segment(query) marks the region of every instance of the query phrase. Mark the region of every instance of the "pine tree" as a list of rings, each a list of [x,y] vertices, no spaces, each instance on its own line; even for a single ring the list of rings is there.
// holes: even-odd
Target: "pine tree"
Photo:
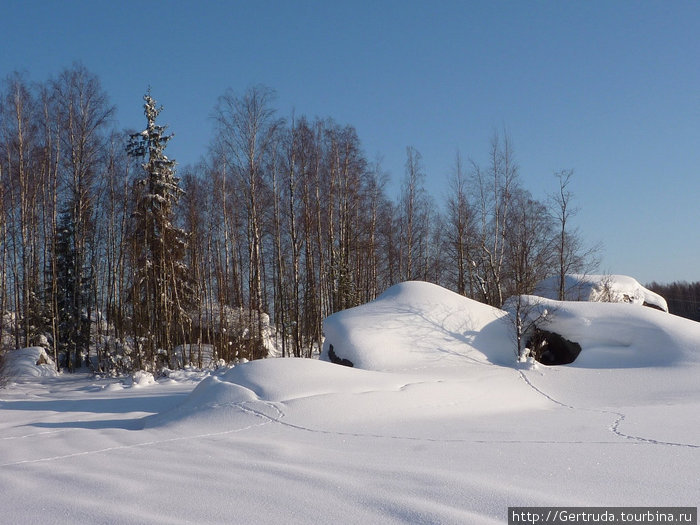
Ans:
[[[157,106],[149,91],[144,97],[144,111],[147,121],[146,130],[130,135],[127,151],[129,156],[146,160],[141,165],[143,176],[136,180],[134,189],[135,207],[131,234],[132,262],[134,269],[134,281],[129,295],[132,306],[132,328],[139,346],[140,368],[154,369],[162,360],[170,366],[175,366],[173,351],[177,343],[183,343],[190,321],[187,310],[192,297],[192,289],[184,260],[187,244],[187,234],[173,223],[175,205],[184,193],[175,174],[176,162],[165,155],[165,149],[172,135],[165,135],[166,126],[156,124],[156,119],[163,108]]]

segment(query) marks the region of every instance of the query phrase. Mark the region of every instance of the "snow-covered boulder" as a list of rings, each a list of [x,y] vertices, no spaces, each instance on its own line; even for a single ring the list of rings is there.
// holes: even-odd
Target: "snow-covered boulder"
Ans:
[[[590,368],[611,368],[683,366],[689,362],[700,363],[700,323],[675,316],[651,308],[615,303],[595,302],[557,301],[535,296],[521,296],[521,303],[528,319],[540,328],[560,335],[569,341],[578,343],[582,350],[572,365]]]
[[[333,314],[324,320],[325,343],[320,359],[328,361],[346,360],[355,367],[370,370],[404,370],[438,366],[447,366],[462,362],[495,363],[504,364],[513,362],[514,352],[508,324],[503,319],[507,314],[503,311],[467,298],[436,285],[424,282],[411,281],[398,284],[390,288],[372,302]]]
[[[565,299],[571,301],[582,301],[640,304],[653,307],[668,313],[668,306],[664,298],[641,285],[636,279],[623,275],[592,275],[573,274],[565,276]],[[559,278],[555,276],[541,281],[535,288],[534,295],[550,299],[559,299]]]
[[[52,377],[58,375],[54,362],[43,347],[36,346],[27,348],[12,350],[5,353],[2,371],[2,376],[8,379],[18,379],[30,377]]]

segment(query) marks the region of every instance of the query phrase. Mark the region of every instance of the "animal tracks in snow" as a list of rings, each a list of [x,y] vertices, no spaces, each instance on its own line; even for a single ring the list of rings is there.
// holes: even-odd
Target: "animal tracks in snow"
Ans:
[[[678,447],[682,447],[694,449],[700,449],[700,445],[660,440],[639,436],[630,435],[622,431],[620,427],[627,417],[624,413],[611,410],[591,408],[581,408],[570,405],[560,401],[551,395],[545,392],[534,384],[522,370],[518,370],[521,379],[532,389],[552,402],[564,408],[576,411],[583,411],[592,412],[614,416],[615,420],[607,429],[617,436],[636,443],[643,443],[647,444]]]

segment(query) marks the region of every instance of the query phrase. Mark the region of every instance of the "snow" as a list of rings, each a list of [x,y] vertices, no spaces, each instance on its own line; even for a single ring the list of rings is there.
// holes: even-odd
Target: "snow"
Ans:
[[[512,361],[513,352],[510,346],[510,336],[504,328],[504,311],[469,299],[430,283],[413,281],[394,285],[373,302],[334,314],[324,321],[326,340],[321,358],[328,359],[329,344],[333,344],[335,353],[340,357],[348,359],[360,368],[376,370],[393,370],[440,364],[444,366],[469,360],[483,364],[489,362],[503,364]]]
[[[571,274],[565,276],[565,299],[577,301],[617,302],[637,304],[642,304],[646,303],[668,312],[668,307],[664,298],[644,287],[635,278],[624,275]],[[536,285],[534,295],[552,299],[559,299],[559,277],[549,277]]]
[[[700,479],[700,324],[637,305],[548,301],[552,326],[580,339],[582,352],[575,364],[557,367],[515,362],[507,314],[427,283],[402,283],[371,303],[328,317],[323,356],[327,360],[330,343],[339,357],[353,361],[353,368],[311,359],[265,359],[213,371],[186,369],[156,380],[128,381],[84,375],[26,376],[0,392],[0,507],[4,523],[44,523],[450,523],[502,524],[509,506],[542,505],[575,506],[698,506]]]
[[[579,343],[582,347],[581,354],[571,366],[597,368],[686,366],[700,361],[700,323],[672,315],[662,311],[634,304],[556,301],[534,296],[522,296],[522,305],[534,305],[526,309],[534,319],[542,310],[547,309],[547,321],[540,327],[559,334],[571,341]]]
[[[28,377],[51,377],[57,375],[55,364],[46,352],[44,347],[32,347],[14,350],[6,353],[4,357],[4,363],[2,371],[2,375],[6,379],[13,380]]]
[[[155,383],[155,379],[152,373],[142,371],[137,371],[129,378],[130,380],[128,384],[129,386],[138,387],[148,386],[149,385]]]

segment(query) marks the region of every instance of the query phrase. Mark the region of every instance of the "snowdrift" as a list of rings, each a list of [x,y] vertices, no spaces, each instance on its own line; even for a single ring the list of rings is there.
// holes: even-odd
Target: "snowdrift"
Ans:
[[[18,349],[7,352],[4,356],[4,364],[0,375],[12,380],[35,377],[51,377],[58,376],[54,362],[42,347],[27,347],[29,348]]]
[[[369,370],[406,370],[431,366],[449,366],[463,362],[505,364],[512,363],[514,358],[513,343],[509,333],[507,321],[503,319],[507,314],[501,310],[464,297],[434,284],[413,281],[394,285],[372,302],[331,315],[324,322],[325,340],[321,360],[330,360],[329,353],[331,344],[337,357],[348,360],[356,367]]]
[[[559,301],[533,296],[522,296],[521,300],[530,320],[535,320],[546,311],[546,316],[538,323],[540,328],[556,333],[571,341],[579,343],[583,349],[572,366],[598,368],[654,367],[680,366],[700,362],[700,323],[682,318],[654,309],[632,304],[589,302]],[[507,302],[504,308],[511,308],[511,303]]]
[[[572,274],[565,276],[565,299],[571,301],[581,301],[627,303],[651,306],[668,313],[668,308],[665,298],[649,290],[643,286],[634,278],[624,275],[592,275]],[[537,284],[535,288],[534,295],[550,299],[559,299],[558,293],[559,281],[558,277],[550,277]]]
[[[184,402],[171,412],[150,418],[149,425],[156,425],[170,423],[199,414],[206,410],[230,408],[261,400],[268,402],[288,402],[296,399],[335,394],[346,394],[359,393],[377,390],[390,390],[397,389],[404,384],[401,379],[371,372],[351,369],[316,360],[306,359],[280,359],[258,360],[238,365],[221,375],[210,376],[201,381]]]

